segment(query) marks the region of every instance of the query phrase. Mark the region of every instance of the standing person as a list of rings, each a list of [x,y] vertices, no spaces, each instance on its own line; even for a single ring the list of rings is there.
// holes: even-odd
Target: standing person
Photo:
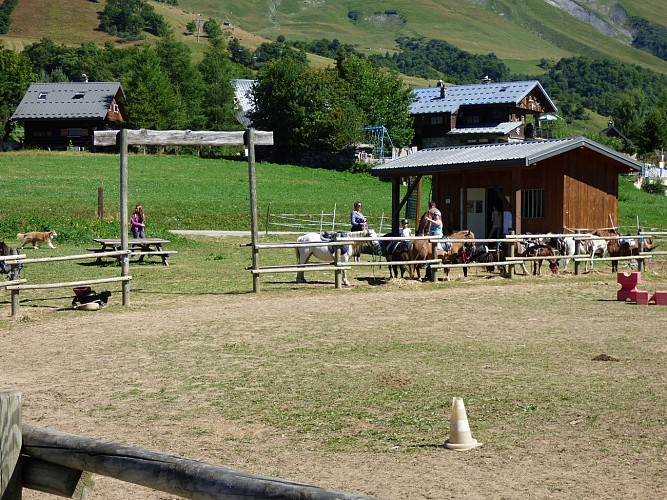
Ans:
[[[400,231],[400,235],[404,237],[408,237],[413,236],[412,230],[409,226],[409,221],[407,218],[402,220],[402,227]],[[409,250],[411,241],[409,240],[405,240],[404,243],[407,250]]]
[[[355,201],[354,205],[354,209],[351,213],[350,219],[351,225],[351,231],[361,231],[367,227],[367,221],[366,217],[362,214],[361,210],[362,204],[360,201]]]
[[[137,204],[133,213],[131,217],[131,227],[132,233],[134,238],[145,238],[145,215],[142,206],[139,204]]]
[[[503,213],[499,209],[497,205],[494,205],[493,210],[491,216],[492,223],[492,227],[488,237],[489,239],[498,238],[498,239],[503,237]],[[497,247],[498,241],[493,245]]]
[[[426,221],[430,222],[430,228],[429,235],[434,236],[443,237],[443,224],[440,211],[436,207],[434,211],[429,211],[426,217]]]

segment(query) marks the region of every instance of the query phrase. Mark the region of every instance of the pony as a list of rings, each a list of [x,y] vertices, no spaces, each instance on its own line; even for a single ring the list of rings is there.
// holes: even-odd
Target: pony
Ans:
[[[0,241],[0,256],[6,256],[10,255],[10,250],[9,248],[4,241]],[[10,270],[9,269],[5,263],[4,260],[0,260],[0,272],[3,274],[9,274]]]
[[[607,243],[607,251],[610,257],[618,257],[637,256],[641,252],[649,252],[655,248],[652,238],[648,237],[634,236],[627,235],[626,237],[620,238],[609,239]],[[610,230],[597,230],[593,232],[594,235],[604,237],[621,236],[616,229]],[[613,272],[618,272],[618,261],[613,259],[611,267]]]
[[[304,234],[297,239],[297,243],[313,243],[313,245],[305,245],[296,247],[297,264],[302,265],[308,263],[311,257],[328,262],[334,262],[335,258],[335,246],[331,246],[323,245],[324,242],[350,240],[350,244],[341,246],[341,259],[343,263],[347,263],[356,252],[360,252],[361,248],[370,242],[355,242],[354,239],[364,237],[377,238],[375,231],[371,229],[366,229],[361,231],[343,233],[334,237],[327,238],[315,232]],[[381,250],[378,240],[373,239],[370,243],[374,255],[381,255]],[[297,283],[306,283],[304,271],[297,271]],[[347,272],[343,270],[343,284],[349,287],[349,282],[347,278]]]
[[[524,241],[519,241],[515,243],[515,255],[519,257],[544,257],[544,259],[534,260],[533,263],[533,275],[541,275],[541,271],[543,260],[548,260],[550,269],[554,274],[558,274],[558,260],[552,247],[547,244],[538,242],[535,240],[528,240]],[[525,274],[529,274],[524,262],[522,261],[520,264],[524,273]]]
[[[387,262],[408,261],[410,256],[408,246],[405,241],[386,241],[382,240],[380,244],[382,255],[386,258]],[[398,271],[399,265],[389,265],[389,279],[398,278]],[[393,232],[383,235],[383,237],[396,237],[401,236],[397,233]],[[401,274],[401,278],[404,278],[406,267],[405,265],[400,265]]]
[[[462,261],[465,263],[471,262],[486,263],[492,264],[487,266],[486,267],[487,272],[492,273],[495,267],[493,264],[496,260],[490,250],[489,246],[485,243],[478,243],[470,252],[465,246],[461,253]],[[467,277],[467,268],[463,268],[464,273],[464,277]]]
[[[439,250],[437,255],[439,255],[443,264],[456,264],[469,262],[469,257],[474,250],[474,246],[473,242],[456,242],[452,241],[446,246],[449,246],[442,251],[442,255]],[[475,237],[474,233],[470,230],[465,229],[448,235],[447,238],[452,240],[469,239],[473,240]],[[444,268],[444,281],[449,281],[449,268]],[[464,277],[467,277],[467,267],[463,268]]]
[[[589,263],[591,272],[593,268],[593,258],[597,255],[604,256],[607,248],[607,244],[606,240],[598,238],[593,238],[594,235],[590,234],[590,239],[581,240],[578,255],[590,255],[590,261],[585,261],[585,272],[589,272]],[[567,271],[568,265],[571,257],[575,256],[576,246],[576,242],[574,237],[568,236],[562,237],[552,238],[549,243],[551,247],[556,248],[565,262],[563,271]]]
[[[413,240],[409,252],[409,260],[426,260],[431,257],[432,246],[430,240]],[[417,236],[425,236],[430,234],[430,222],[426,220],[426,218],[429,212],[427,210],[421,217],[416,233]],[[420,270],[423,265],[409,265],[410,277],[412,280],[416,269],[417,278],[421,280],[421,274]],[[442,244],[439,244],[438,254],[439,256],[442,249]]]

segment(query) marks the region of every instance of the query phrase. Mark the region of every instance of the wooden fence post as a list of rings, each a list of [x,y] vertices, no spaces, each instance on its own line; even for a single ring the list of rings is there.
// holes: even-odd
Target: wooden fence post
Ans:
[[[341,246],[336,245],[335,248],[334,255],[335,277],[335,288],[338,289],[342,288],[342,276],[343,270],[339,269],[339,265],[341,257]]]
[[[515,242],[513,241],[507,244],[508,246],[508,253],[510,260],[515,257]],[[511,279],[515,273],[515,268],[514,264],[507,264],[506,267],[506,276]],[[509,234],[511,236],[515,236],[515,231],[510,229]]]
[[[0,397],[0,500],[22,500],[22,491],[21,469],[19,461],[21,452],[22,441],[21,420],[21,394],[17,392],[1,392]]]
[[[642,229],[638,227],[638,235],[637,239],[638,249],[638,253],[643,251],[644,241],[642,235]],[[640,256],[637,260],[637,264],[638,264],[637,268],[638,272],[640,272],[644,271],[645,267],[645,259],[641,257]]]
[[[580,255],[581,245],[581,241],[579,238],[575,238],[575,243],[574,256],[576,257]],[[576,258],[574,261],[575,271],[575,275],[579,276],[580,272],[580,264],[581,264]],[[578,229],[575,231],[577,235],[581,234],[581,231]]]
[[[438,280],[438,269],[430,265],[429,267],[431,274],[430,282],[437,282]],[[431,252],[431,259],[437,259],[437,247],[438,243],[432,242],[431,243],[432,247]]]

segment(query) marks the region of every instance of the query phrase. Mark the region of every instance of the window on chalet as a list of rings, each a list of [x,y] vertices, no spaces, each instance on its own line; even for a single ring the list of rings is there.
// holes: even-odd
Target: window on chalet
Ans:
[[[431,116],[430,119],[430,124],[433,125],[442,125],[443,123],[443,118],[440,114],[440,116]]]
[[[73,99],[83,99],[85,95],[85,92],[81,91],[78,91],[74,94]]]
[[[527,218],[544,218],[544,189],[528,189],[526,190],[522,190],[522,217]]]
[[[46,100],[48,93],[46,92],[40,92],[37,99],[40,100]]]
[[[82,133],[82,129],[80,128],[71,128],[67,129],[67,137],[71,137],[69,138],[76,137],[81,137]]]

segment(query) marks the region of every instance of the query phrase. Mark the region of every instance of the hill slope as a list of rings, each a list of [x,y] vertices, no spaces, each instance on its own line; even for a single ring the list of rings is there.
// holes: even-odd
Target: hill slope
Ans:
[[[585,3],[588,14],[582,16],[573,0],[417,0],[406,2],[402,0],[286,0],[267,2],[263,0],[179,0],[179,7],[171,7],[159,2],[151,2],[192,47],[195,54],[201,54],[206,44],[196,42],[195,37],[184,35],[184,25],[198,15],[234,25],[230,35],[239,38],[243,44],[253,48],[266,39],[274,40],[281,35],[291,40],[302,39],[336,38],[344,43],[352,44],[369,54],[395,51],[397,36],[417,36],[444,40],[473,53],[494,53],[516,72],[538,74],[542,71],[536,66],[542,58],[555,60],[573,55],[604,56],[667,73],[667,62],[630,46],[628,33],[622,27],[623,14],[640,16],[667,27],[667,11],[664,7],[664,0],[608,0]],[[97,29],[99,12],[104,3],[75,0],[21,0],[16,8],[9,33],[0,37],[5,46],[17,50],[44,37],[70,45],[88,41],[101,44],[115,39]],[[606,24],[611,27],[606,35],[600,27]]]

